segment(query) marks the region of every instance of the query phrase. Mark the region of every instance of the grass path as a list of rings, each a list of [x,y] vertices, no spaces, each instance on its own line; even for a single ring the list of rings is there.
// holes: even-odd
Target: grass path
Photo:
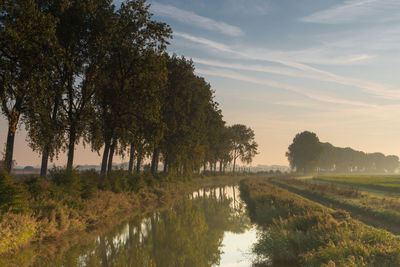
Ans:
[[[384,229],[396,235],[400,235],[400,225],[389,221],[383,221],[382,218],[378,218],[372,215],[363,209],[352,206],[321,195],[314,194],[314,193],[296,188],[286,184],[280,183],[276,181],[269,180],[269,182],[280,187],[285,189],[291,192],[328,207],[335,209],[341,209],[346,211],[354,218],[368,225],[375,227]]]

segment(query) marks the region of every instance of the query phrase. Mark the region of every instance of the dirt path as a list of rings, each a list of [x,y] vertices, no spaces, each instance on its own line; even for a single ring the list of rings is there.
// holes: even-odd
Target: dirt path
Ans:
[[[284,184],[270,180],[269,182],[280,187],[313,201],[334,209],[341,209],[346,211],[354,218],[366,224],[377,228],[381,228],[391,232],[396,235],[400,235],[400,225],[396,223],[387,220],[387,219],[374,216],[362,209],[351,206],[347,204],[336,201],[323,196],[314,194],[314,193],[301,190],[290,186],[291,185]]]

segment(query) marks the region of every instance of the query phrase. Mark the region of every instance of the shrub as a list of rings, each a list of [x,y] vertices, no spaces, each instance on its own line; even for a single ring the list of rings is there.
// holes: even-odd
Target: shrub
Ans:
[[[27,178],[23,182],[25,187],[35,201],[39,201],[45,198],[48,193],[50,185],[51,184],[47,181],[39,177],[35,176]]]
[[[130,190],[128,180],[128,174],[126,171],[122,170],[115,170],[108,174],[107,179],[108,179],[110,184],[111,184],[111,190],[115,193],[125,192]]]
[[[11,177],[3,171],[0,171],[0,211],[3,212],[11,211],[15,213],[19,213],[24,212],[28,210],[28,194],[21,185],[14,181],[13,181]]]

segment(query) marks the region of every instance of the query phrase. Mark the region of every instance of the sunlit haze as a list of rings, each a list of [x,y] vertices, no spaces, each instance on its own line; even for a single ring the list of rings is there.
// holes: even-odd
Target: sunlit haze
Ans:
[[[160,0],[149,2],[156,19],[170,24],[174,32],[168,52],[194,59],[197,74],[204,77],[211,84],[227,124],[244,123],[254,129],[260,153],[254,159],[252,165],[263,164],[275,164],[288,165],[285,153],[295,134],[307,130],[315,132],[322,141],[341,147],[349,146],[357,150],[398,155],[400,150],[400,94],[398,68],[400,60],[400,0],[361,0],[331,1],[309,0],[298,1],[286,0],[227,0],[209,1]],[[25,130],[22,125],[16,137],[14,157],[19,165],[39,165],[40,157],[27,146]],[[75,164],[100,164],[100,158],[97,153],[91,152],[88,146],[85,150],[81,145],[77,148]],[[7,121],[2,117],[0,123],[0,148],[3,152],[7,133]],[[66,155],[62,154],[55,163],[63,166],[66,162]],[[116,163],[129,160],[117,158]]]

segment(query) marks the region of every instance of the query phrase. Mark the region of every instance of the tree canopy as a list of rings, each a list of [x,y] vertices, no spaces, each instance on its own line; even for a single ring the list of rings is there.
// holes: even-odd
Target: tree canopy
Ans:
[[[6,169],[10,171],[13,158],[14,137],[19,124],[23,123],[27,129],[29,146],[35,151],[42,154],[41,176],[46,176],[48,163],[64,151],[68,156],[66,166],[69,171],[73,169],[75,146],[80,143],[88,144],[92,150],[102,154],[101,173],[105,175],[112,170],[113,156],[129,154],[129,172],[133,172],[135,163],[137,173],[147,158],[151,163],[150,170],[156,174],[159,162],[163,162],[164,172],[188,176],[208,166],[215,171],[218,161],[221,173],[232,160],[235,169],[237,159],[249,164],[257,153],[254,131],[244,125],[227,126],[210,84],[202,77],[196,76],[193,62],[183,56],[169,55],[166,51],[172,32],[170,25],[154,20],[146,0],[126,0],[116,9],[111,0],[5,0],[0,2],[0,87],[1,113],[10,121],[5,155]]]

